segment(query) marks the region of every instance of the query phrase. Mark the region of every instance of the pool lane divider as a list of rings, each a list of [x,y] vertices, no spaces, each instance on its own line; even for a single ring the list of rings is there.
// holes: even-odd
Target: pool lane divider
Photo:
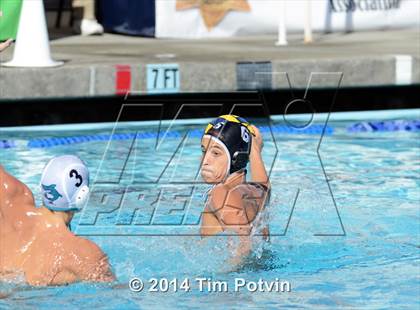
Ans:
[[[110,140],[131,140],[135,137],[139,139],[153,139],[166,137],[164,139],[177,138],[181,138],[184,133],[179,131],[161,131],[158,136],[158,132],[141,132],[135,133],[131,132],[125,133],[103,134],[85,135],[65,137],[57,137],[37,138],[31,139],[25,143],[28,148],[45,148],[89,142],[95,142],[102,141],[106,142]],[[289,134],[295,134],[318,135],[322,133],[324,126],[322,125],[313,125],[304,129],[296,129],[289,126],[281,125],[271,126],[272,133]],[[12,148],[23,144],[13,140],[0,140],[0,149]],[[204,130],[198,129],[188,131],[189,138],[200,138]],[[270,133],[270,127],[268,126],[260,126],[259,128],[262,133]],[[334,132],[333,127],[327,125],[325,132],[326,135],[330,135]]]
[[[26,146],[30,148],[46,148],[65,145],[69,145],[88,142],[95,142],[102,141],[106,142],[110,140],[130,140],[137,136],[140,139],[156,139],[159,135],[159,138],[181,138],[184,133],[177,131],[163,131],[158,134],[157,132],[138,132],[137,134],[132,132],[125,133],[103,134],[85,135],[65,137],[58,137],[36,138],[27,141],[7,139],[0,140],[0,149],[9,149],[18,146]],[[347,131],[352,133],[365,132],[388,132],[397,131],[420,132],[420,120],[392,120],[390,121],[381,121],[361,122],[355,123],[347,127]],[[323,130],[323,125],[312,125],[304,129],[298,129],[283,125],[271,126],[273,133],[290,134],[299,134],[320,135]],[[189,130],[189,137],[198,138],[202,136],[202,129]],[[326,126],[325,135],[332,135],[334,130],[332,126]],[[262,133],[268,133],[271,129],[267,126],[260,126],[259,128]]]
[[[389,121],[381,121],[359,122],[351,125],[347,127],[347,132],[381,132],[404,131],[420,131],[420,120],[393,120]]]
[[[12,140],[0,140],[0,149],[5,149],[12,148],[16,146],[14,141]]]

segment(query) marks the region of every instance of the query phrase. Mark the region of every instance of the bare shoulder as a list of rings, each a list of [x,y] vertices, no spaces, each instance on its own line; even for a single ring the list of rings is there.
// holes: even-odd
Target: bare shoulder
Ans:
[[[71,237],[69,237],[67,246],[66,246],[68,253],[66,265],[67,269],[71,270],[81,281],[91,281],[106,282],[113,281],[114,277],[109,264],[107,255],[103,252],[99,246],[90,240],[76,236],[71,233]]]
[[[80,255],[81,255],[91,258],[89,259],[94,259],[99,258],[105,255],[98,245],[92,241],[72,234],[72,245],[75,251]]]
[[[216,211],[226,206],[231,205],[239,206],[241,203],[242,198],[241,191],[236,188],[231,188],[225,185],[221,184],[219,184],[212,190],[211,197],[211,201],[212,209]]]
[[[61,224],[42,231],[38,231],[38,237],[32,247],[31,252],[33,259],[29,261],[25,269],[25,272],[28,283],[32,285],[61,285],[81,281],[108,282],[113,281],[114,277],[112,273],[106,256],[100,248],[92,241],[76,236]],[[60,260],[60,264],[56,263]]]
[[[238,188],[232,188],[228,186],[221,185],[214,188],[214,193],[212,193],[211,206],[214,213],[217,218],[225,225],[237,225],[240,223],[244,223],[246,222],[242,219],[244,206],[243,201],[243,196],[241,190]]]
[[[97,244],[87,239],[73,235],[74,234],[70,233],[71,237],[69,237],[68,241],[68,245],[67,245],[69,252],[75,254],[81,262],[89,263],[93,263],[98,262],[107,257],[106,255]]]

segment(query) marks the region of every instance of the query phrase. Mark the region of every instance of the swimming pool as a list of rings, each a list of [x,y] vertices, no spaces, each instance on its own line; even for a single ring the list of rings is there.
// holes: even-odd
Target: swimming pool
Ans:
[[[239,267],[229,266],[228,244],[235,244],[235,238],[222,235],[202,241],[198,234],[197,220],[204,203],[207,186],[200,183],[197,173],[200,158],[199,133],[207,121],[197,120],[162,124],[164,139],[156,140],[157,124],[152,122],[118,124],[116,128],[110,124],[0,129],[0,140],[7,140],[9,147],[0,148],[0,162],[9,172],[30,186],[39,202],[38,184],[43,167],[52,156],[71,153],[80,156],[90,167],[93,192],[84,212],[73,220],[72,229],[97,243],[108,255],[118,280],[112,284],[79,283],[63,287],[34,288],[19,284],[0,283],[0,308],[50,308],[91,307],[117,309],[138,308],[206,307],[235,309],[244,308],[276,309],[280,306],[303,308],[413,309],[419,303],[419,244],[420,158],[419,131],[355,132],[349,129],[356,122],[383,119],[413,120],[420,119],[420,110],[365,113],[336,113],[332,115],[324,134],[318,155],[317,151],[326,115],[316,115],[313,125],[304,132],[286,129],[283,117],[273,117],[272,131],[264,129],[264,161],[271,171],[272,195],[269,207],[269,219],[272,236],[270,244],[256,243],[253,255]],[[249,292],[245,290],[217,293],[201,292],[193,282],[189,292],[131,292],[127,284],[132,277],[178,279],[204,277],[233,283],[235,278],[244,278],[250,281],[281,279],[290,282],[292,292]],[[151,207],[158,194],[162,192],[158,213]],[[296,122],[307,117],[301,115],[287,119]],[[125,191],[123,208],[114,210],[121,200]],[[113,129],[118,138],[108,141]]]

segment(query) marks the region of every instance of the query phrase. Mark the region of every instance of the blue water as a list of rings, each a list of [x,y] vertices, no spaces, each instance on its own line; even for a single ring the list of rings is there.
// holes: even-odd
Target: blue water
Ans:
[[[419,245],[420,221],[420,154],[420,132],[349,132],[346,128],[354,122],[344,120],[328,122],[333,131],[322,139],[318,155],[317,150],[321,134],[293,134],[265,132],[263,157],[267,168],[271,171],[272,195],[267,211],[272,235],[270,243],[264,243],[255,235],[253,254],[239,266],[231,263],[237,241],[234,236],[221,235],[203,240],[198,236],[199,218],[208,188],[197,175],[201,150],[197,136],[187,134],[183,145],[180,138],[125,140],[88,142],[47,148],[29,148],[26,143],[29,139],[100,134],[112,134],[112,128],[84,130],[48,131],[43,129],[27,131],[0,131],[0,139],[17,141],[15,148],[0,149],[0,163],[10,172],[29,186],[40,204],[38,183],[44,165],[53,155],[76,154],[87,163],[91,171],[92,195],[84,211],[71,222],[73,231],[97,243],[109,257],[117,282],[110,284],[78,283],[63,287],[33,288],[22,284],[0,283],[0,308],[56,308],[93,307],[109,309],[199,307],[236,309],[245,308],[277,309],[281,306],[295,308],[418,309],[420,285]],[[232,282],[239,277],[252,281],[278,279],[290,282],[291,292],[249,292],[245,290],[216,293],[200,292],[194,281],[197,276]],[[137,293],[129,291],[128,282],[133,276],[146,280],[150,278],[191,279],[190,292],[149,292],[147,283],[144,291]],[[153,124],[135,126],[119,124],[114,133],[130,133],[158,130]],[[174,124],[171,129],[183,133],[202,128],[205,124],[190,125]],[[285,124],[278,120],[273,125]],[[319,119],[315,125],[324,125]],[[132,151],[127,160],[130,147]]]

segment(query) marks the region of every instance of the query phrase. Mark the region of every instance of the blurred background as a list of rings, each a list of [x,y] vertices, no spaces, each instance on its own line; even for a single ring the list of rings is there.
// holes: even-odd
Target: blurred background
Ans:
[[[420,1],[405,0],[214,0],[0,0],[0,39],[5,49],[0,55],[0,103],[9,113],[0,115],[0,123],[4,126],[113,121],[127,95],[143,101],[162,100],[170,119],[184,100],[200,100],[204,98],[215,101],[228,99],[240,103],[248,96],[237,91],[257,91],[262,94],[271,114],[282,114],[290,101],[305,96],[313,105],[294,105],[293,113],[337,111],[352,111],[417,107],[420,78]],[[156,116],[145,114],[132,116],[137,120],[152,119]],[[337,103],[332,108],[330,99],[338,89]],[[200,117],[208,117],[212,112],[200,109]],[[185,117],[196,117],[194,111]]]

